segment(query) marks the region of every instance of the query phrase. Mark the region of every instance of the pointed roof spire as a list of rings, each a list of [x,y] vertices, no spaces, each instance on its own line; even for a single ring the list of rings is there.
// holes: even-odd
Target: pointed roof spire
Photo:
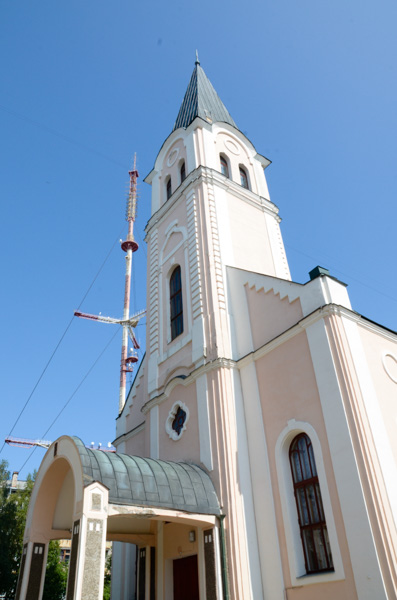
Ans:
[[[210,82],[200,64],[197,49],[196,56],[195,67],[193,72],[181,106],[174,126],[173,131],[181,127],[187,128],[197,116],[208,122],[225,122],[237,128],[236,124]]]

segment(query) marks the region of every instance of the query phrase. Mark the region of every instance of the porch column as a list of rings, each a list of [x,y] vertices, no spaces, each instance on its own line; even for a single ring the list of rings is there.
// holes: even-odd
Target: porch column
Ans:
[[[38,542],[30,540],[24,544],[15,600],[41,600],[43,589],[45,576],[46,564],[48,549],[48,542]]]
[[[84,490],[83,508],[82,513],[75,515],[72,532],[72,545],[67,588],[66,600],[103,600],[103,583],[105,559],[107,520],[108,492],[107,488],[98,482],[94,482]]]

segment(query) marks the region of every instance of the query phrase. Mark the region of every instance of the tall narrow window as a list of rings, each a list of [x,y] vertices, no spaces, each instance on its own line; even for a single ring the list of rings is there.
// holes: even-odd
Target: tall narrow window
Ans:
[[[181,274],[181,270],[180,266],[177,266],[172,273],[170,280],[170,312],[171,334],[171,340],[173,340],[183,332],[183,312],[182,297]]]
[[[171,177],[169,177],[166,184],[166,194],[167,200],[171,197],[172,193],[172,190]]]
[[[249,189],[248,178],[246,170],[242,167],[240,167],[239,170],[240,174],[240,178],[241,186],[245,188],[245,189]]]
[[[220,160],[221,172],[225,177],[229,178],[229,170],[227,161],[225,157],[221,155],[220,156]]]
[[[186,171],[185,162],[183,162],[180,168],[180,175],[181,183],[185,180],[186,176]]]
[[[306,569],[307,574],[333,570],[333,564],[323,507],[321,494],[311,440],[306,434],[302,433],[295,437],[290,447],[289,453],[297,510]]]

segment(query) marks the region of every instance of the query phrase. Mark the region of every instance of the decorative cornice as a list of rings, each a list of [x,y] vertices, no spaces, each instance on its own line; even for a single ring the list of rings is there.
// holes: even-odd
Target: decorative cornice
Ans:
[[[195,369],[187,376],[183,378],[177,376],[166,384],[163,392],[146,402],[141,409],[141,412],[145,415],[155,406],[160,404],[169,397],[173,389],[178,385],[188,386],[201,376],[214,370],[221,368],[231,369],[236,368],[236,363],[233,359],[223,358],[218,358]]]
[[[160,224],[162,220],[171,208],[185,197],[189,192],[193,191],[193,185],[199,180],[208,183],[216,184],[219,187],[231,192],[241,200],[259,209],[275,218],[280,222],[281,220],[278,215],[279,209],[274,203],[267,199],[258,195],[251,191],[244,188],[237,183],[226,177],[216,170],[211,168],[200,166],[188,174],[188,175],[181,185],[177,188],[171,196],[152,216],[149,220],[145,228],[146,240],[153,227]]]
[[[236,359],[220,357],[195,369],[186,378],[175,377],[165,385],[164,391],[151,399],[145,403],[141,410],[144,416],[155,406],[160,404],[169,397],[174,388],[178,385],[188,386],[202,375],[221,368],[232,369],[236,368],[241,369],[253,362],[258,360],[311,326],[326,317],[335,316],[348,319],[372,331],[382,335],[387,339],[394,341],[397,339],[397,333],[386,330],[379,325],[368,320],[360,314],[340,305],[332,304],[328,304],[318,308],[284,332],[274,338],[256,350],[249,353],[240,359]]]
[[[388,340],[396,341],[397,333],[385,330],[381,326],[369,321],[358,313],[340,305],[332,304],[327,304],[317,309],[305,317],[293,326],[258,349],[237,360],[236,363],[239,369],[244,367],[252,362],[257,360],[272,351],[276,348],[325,317],[333,316],[337,316],[348,319],[376,333],[381,334]]]
[[[128,432],[117,437],[112,443],[116,448],[118,446],[117,445],[130,439],[145,429],[146,422],[145,421],[140,424]]]

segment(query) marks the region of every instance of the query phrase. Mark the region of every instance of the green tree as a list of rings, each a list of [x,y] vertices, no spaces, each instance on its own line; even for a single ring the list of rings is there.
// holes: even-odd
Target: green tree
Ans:
[[[19,491],[10,495],[10,488],[7,482],[10,478],[7,461],[2,460],[0,464],[0,574],[0,597],[3,593],[5,599],[14,598],[19,572],[22,550],[23,539],[27,510],[34,483],[35,474],[28,476],[25,489]]]
[[[104,585],[103,600],[110,600],[111,596],[111,579],[112,557],[112,550],[110,550],[108,554],[105,562],[104,577]]]
[[[20,549],[19,544],[20,540],[16,529],[17,511],[17,507],[15,503],[11,501],[10,494],[10,490],[7,484],[10,475],[7,462],[3,460],[0,464],[0,569],[0,596],[4,595],[7,599],[13,597],[15,591],[17,576],[19,569]]]
[[[58,541],[52,540],[49,544],[46,572],[43,594],[43,600],[61,600],[65,599],[68,571],[68,566],[65,562],[60,562],[60,545]]]

